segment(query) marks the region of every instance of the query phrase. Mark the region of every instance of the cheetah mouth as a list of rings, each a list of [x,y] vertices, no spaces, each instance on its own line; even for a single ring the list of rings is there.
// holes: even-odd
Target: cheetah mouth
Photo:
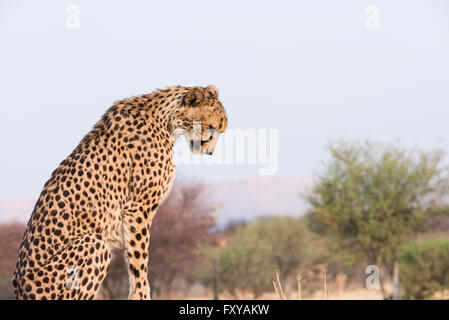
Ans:
[[[211,141],[213,136],[211,135],[208,139],[196,141],[192,140],[190,140],[190,144],[192,148],[196,145],[197,146],[199,141],[199,145],[202,146],[208,142]]]
[[[212,134],[208,139],[204,140],[201,140],[201,145],[202,145],[212,140],[213,136]]]

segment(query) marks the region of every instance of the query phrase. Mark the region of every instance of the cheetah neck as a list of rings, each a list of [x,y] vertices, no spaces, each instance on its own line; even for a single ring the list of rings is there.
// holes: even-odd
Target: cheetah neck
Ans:
[[[176,138],[174,134],[175,128],[180,125],[179,116],[182,112],[183,99],[189,87],[179,87],[171,87],[153,92],[153,93],[132,97],[118,101],[110,108],[96,124],[92,130],[85,136],[79,146],[88,145],[93,141],[110,134],[110,130],[118,124],[113,121],[119,117],[129,119],[143,119],[147,124],[148,131],[156,133],[166,139],[167,147],[172,147]]]
[[[149,113],[150,113],[155,124],[162,129],[167,131],[172,140],[176,140],[177,135],[175,131],[181,124],[180,115],[183,109],[183,99],[189,88],[187,87],[176,86],[156,91],[150,94],[143,96],[146,102],[145,104]]]

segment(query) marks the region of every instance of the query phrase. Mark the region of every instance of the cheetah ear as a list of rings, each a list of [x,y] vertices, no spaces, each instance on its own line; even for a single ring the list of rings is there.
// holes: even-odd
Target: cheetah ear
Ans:
[[[191,87],[184,98],[184,103],[188,106],[190,106],[195,107],[200,105],[205,101],[205,97],[204,93],[200,87]]]
[[[218,98],[219,94],[219,91],[217,87],[213,85],[210,85],[206,87],[207,90],[212,93],[215,97],[216,98]]]

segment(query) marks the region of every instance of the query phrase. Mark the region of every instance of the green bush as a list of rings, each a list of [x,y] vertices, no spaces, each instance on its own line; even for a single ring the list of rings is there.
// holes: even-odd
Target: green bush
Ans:
[[[228,240],[226,246],[218,250],[204,248],[203,253],[205,264],[199,273],[204,284],[210,284],[212,280],[212,257],[219,257],[219,265],[220,287],[235,295],[238,290],[249,290],[257,297],[264,292],[274,290],[272,282],[275,278],[274,270],[279,269],[283,280],[287,287],[289,280],[294,279],[297,271],[310,262],[315,252],[311,246],[317,242],[312,240],[315,236],[309,232],[303,220],[289,217],[278,217],[258,220],[238,229]]]
[[[262,292],[271,289],[271,280],[274,267],[272,259],[272,249],[271,245],[265,241],[261,241],[257,234],[253,234],[250,230],[245,228],[237,232],[231,245],[224,249],[220,256],[220,279],[224,285],[232,294],[238,289],[249,289],[254,293],[255,297],[259,296]]]
[[[400,276],[401,286],[404,291],[404,298],[409,299],[431,299],[435,292],[444,290],[449,288],[449,241],[441,238],[434,238],[429,240],[411,245],[404,249],[400,258]]]

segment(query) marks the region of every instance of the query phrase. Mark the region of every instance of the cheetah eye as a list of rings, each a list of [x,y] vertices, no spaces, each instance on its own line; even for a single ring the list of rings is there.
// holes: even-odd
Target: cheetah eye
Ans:
[[[208,137],[206,139],[202,138],[201,141],[202,144],[211,140],[212,140],[212,139],[214,135],[215,131],[217,131],[216,129],[211,126],[210,125],[209,129],[208,129],[204,132],[203,136],[203,138],[205,134],[208,134]]]

